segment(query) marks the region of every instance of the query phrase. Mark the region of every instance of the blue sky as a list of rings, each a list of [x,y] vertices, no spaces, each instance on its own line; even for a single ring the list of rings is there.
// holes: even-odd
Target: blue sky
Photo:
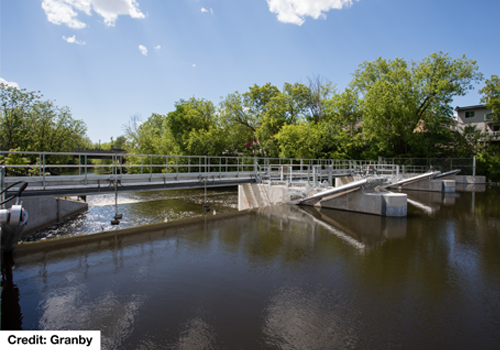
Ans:
[[[173,110],[176,101],[192,97],[205,98],[218,105],[220,98],[236,91],[246,92],[250,86],[269,82],[281,88],[284,82],[307,83],[308,77],[319,75],[335,83],[342,91],[352,78],[352,74],[360,63],[381,57],[391,59],[396,57],[417,61],[434,52],[443,51],[455,58],[464,54],[477,61],[481,72],[488,78],[493,74],[500,75],[500,56],[498,16],[500,9],[499,0],[342,0],[0,0],[0,81],[12,83],[31,91],[40,90],[45,99],[55,100],[57,105],[70,107],[74,118],[84,120],[88,127],[88,135],[95,142],[106,142],[122,134],[122,126],[128,123],[132,115],[139,114],[144,121],[153,113],[165,114]],[[478,104],[480,97],[477,92],[483,85],[477,85],[476,90],[453,101],[460,106]]]

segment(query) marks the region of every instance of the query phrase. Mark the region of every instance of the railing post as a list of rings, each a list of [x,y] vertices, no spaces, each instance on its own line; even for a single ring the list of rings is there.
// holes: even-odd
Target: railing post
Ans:
[[[2,192],[5,186],[5,180],[4,182],[5,172],[5,168],[4,166],[0,166],[0,192]],[[2,202],[5,198],[5,193],[2,193],[0,196],[0,202]],[[4,209],[4,204],[2,204],[1,206],[0,204],[0,209]],[[1,234],[1,230],[0,232]]]
[[[473,176],[476,176],[476,156],[473,156]]]
[[[44,152],[42,161],[43,167],[43,190],[45,190],[45,154]]]
[[[87,185],[87,154],[85,154],[85,185]]]
[[[331,164],[328,168],[328,179],[330,186],[334,186],[332,185],[333,181],[333,167]]]

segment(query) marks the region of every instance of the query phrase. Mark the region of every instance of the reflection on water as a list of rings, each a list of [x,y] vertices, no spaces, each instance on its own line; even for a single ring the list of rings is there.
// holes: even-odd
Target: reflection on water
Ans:
[[[277,206],[238,213],[205,216],[190,220],[145,227],[141,233],[109,233],[66,240],[54,240],[17,247],[14,281],[18,287],[23,329],[101,329],[103,349],[428,349],[496,349],[500,347],[500,219],[498,215],[500,188],[489,188],[484,192],[472,193],[464,192],[455,197],[455,204],[449,205],[431,196],[415,198],[423,205],[436,208],[432,215],[416,207],[409,207],[408,218],[389,218],[310,207]],[[16,319],[14,313],[1,314],[8,319]]]
[[[268,306],[264,311],[265,317],[263,323],[264,340],[267,346],[278,349],[344,349],[355,348],[359,336],[356,323],[356,313],[350,304],[348,299],[344,300],[338,297],[332,292],[325,289],[321,289],[314,291],[309,291],[293,286],[286,286],[277,290],[271,299]]]

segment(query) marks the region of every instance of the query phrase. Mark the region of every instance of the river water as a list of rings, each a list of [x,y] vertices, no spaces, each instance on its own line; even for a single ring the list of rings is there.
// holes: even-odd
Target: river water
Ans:
[[[147,226],[137,231],[114,232],[20,245],[16,249],[11,282],[5,282],[2,294],[2,328],[101,330],[102,349],[500,349],[500,187],[484,187],[475,192],[460,192],[446,196],[440,193],[408,192],[410,202],[407,218],[389,218],[309,207],[283,205],[238,212],[213,215]]]
[[[26,242],[67,236],[88,234],[158,223],[207,215],[207,211],[203,205],[208,202],[209,206],[208,214],[214,215],[224,213],[237,211],[237,187],[209,188],[206,192],[202,189],[144,191],[119,193],[116,205],[114,194],[95,195],[87,196],[88,211],[74,216],[60,223],[38,231],[22,239]],[[111,221],[116,213],[122,214],[119,225],[112,225]]]

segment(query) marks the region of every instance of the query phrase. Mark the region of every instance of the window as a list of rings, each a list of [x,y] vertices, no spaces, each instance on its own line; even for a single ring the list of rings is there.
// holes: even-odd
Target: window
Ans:
[[[475,111],[466,111],[465,114],[465,118],[474,118],[475,116]]]

